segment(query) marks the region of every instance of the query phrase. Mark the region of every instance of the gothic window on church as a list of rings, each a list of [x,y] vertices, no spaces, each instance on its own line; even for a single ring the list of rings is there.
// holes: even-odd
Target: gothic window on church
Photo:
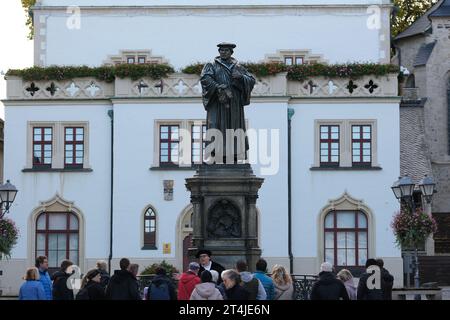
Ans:
[[[53,131],[51,127],[33,127],[33,167],[41,167],[39,168],[45,167],[50,168],[52,163],[52,151],[53,135]]]
[[[65,167],[83,167],[84,149],[84,128],[80,127],[65,127],[64,158],[64,163]]]
[[[340,143],[339,134],[340,129],[338,125],[320,125],[320,165],[325,167],[328,166],[339,166]]]
[[[192,164],[199,164],[206,159],[204,159],[206,145],[205,140],[206,136],[206,132],[207,126],[205,125],[195,125],[195,124],[191,126],[191,158]]]
[[[160,153],[159,151],[160,159],[160,165],[177,165],[179,160],[179,125],[161,125],[159,134],[160,144]]]
[[[156,249],[156,214],[153,208],[149,207],[145,212],[144,217],[144,249]]]
[[[35,252],[36,256],[48,256],[49,268],[54,270],[58,268],[63,260],[68,259],[78,266],[79,262],[79,221],[76,215],[72,213],[62,212],[43,212],[38,216],[36,224],[36,239]]]
[[[326,215],[324,223],[324,257],[325,261],[329,262],[333,265],[340,267],[345,266],[364,266],[368,256],[368,223],[366,215],[360,211],[331,211]]]
[[[370,166],[372,161],[372,138],[371,134],[372,130],[370,125],[352,125],[352,160],[353,166]]]

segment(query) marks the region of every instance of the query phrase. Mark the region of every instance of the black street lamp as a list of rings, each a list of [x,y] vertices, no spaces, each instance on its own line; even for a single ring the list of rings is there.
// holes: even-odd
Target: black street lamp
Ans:
[[[15,186],[11,184],[9,180],[4,184],[0,184],[0,218],[4,218],[3,217],[9,210],[11,206],[14,201],[18,191],[16,187]]]
[[[405,177],[401,177],[395,182],[391,188],[395,196],[400,202],[401,206],[403,206],[410,210],[412,214],[415,212],[416,208],[415,209],[414,193],[416,186],[410,177],[406,176]],[[436,191],[435,190],[435,183],[433,178],[426,175],[419,183],[418,187],[421,197],[425,200],[427,204],[431,203],[433,195]],[[414,284],[416,289],[420,288],[419,273],[418,250],[417,246],[414,249],[415,254],[414,265]]]

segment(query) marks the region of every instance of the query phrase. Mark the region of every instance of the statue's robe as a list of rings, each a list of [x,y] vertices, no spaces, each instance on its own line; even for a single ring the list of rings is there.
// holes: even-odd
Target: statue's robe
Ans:
[[[206,64],[203,69],[201,75],[201,82],[203,93],[203,103],[207,113],[207,129],[216,129],[221,131],[223,135],[223,142],[222,146],[215,144],[216,155],[221,146],[224,159],[231,148],[231,139],[226,139],[226,129],[232,129],[234,130],[241,129],[246,132],[244,112],[244,106],[249,105],[250,103],[251,92],[255,84],[255,78],[243,67],[238,64],[237,60],[231,58],[231,64],[227,65],[218,56],[213,63]],[[242,160],[246,159],[246,154],[249,148],[246,135],[241,135],[239,139],[235,139],[233,154],[234,159]],[[218,85],[225,84],[231,91],[231,98],[228,103],[223,103],[219,101],[218,92]],[[234,68],[237,68],[243,76],[239,79],[233,79],[232,74]]]

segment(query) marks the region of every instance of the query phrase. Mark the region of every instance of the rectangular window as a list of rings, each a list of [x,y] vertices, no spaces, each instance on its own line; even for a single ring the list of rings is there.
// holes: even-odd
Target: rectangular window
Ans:
[[[205,142],[207,125],[192,125],[191,130],[191,160],[192,164],[199,164],[205,160],[205,152],[206,144]]]
[[[127,63],[130,64],[134,64],[135,62],[135,57],[127,57]]]
[[[295,57],[295,63],[296,65],[300,65],[303,64],[304,61],[303,57]]]
[[[138,64],[145,64],[146,62],[146,57],[144,56],[139,56],[138,59]]]
[[[33,167],[51,167],[52,161],[52,149],[53,133],[51,127],[33,127]]]
[[[320,125],[320,166],[339,166],[339,154],[340,150],[339,131],[339,125]]]
[[[160,142],[160,165],[174,165],[178,164],[179,158],[179,125],[160,125],[160,134],[159,138]]]
[[[292,65],[293,65],[294,60],[292,56],[286,56],[284,59],[285,64],[289,66]]]
[[[83,167],[84,151],[84,127],[66,127],[64,131],[65,131],[64,155],[64,167]]]
[[[358,166],[370,166],[372,161],[372,130],[371,125],[352,125],[352,161],[353,165]]]

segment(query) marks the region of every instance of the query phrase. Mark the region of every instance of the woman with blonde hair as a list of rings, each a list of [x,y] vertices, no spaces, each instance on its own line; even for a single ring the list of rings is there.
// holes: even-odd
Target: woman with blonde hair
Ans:
[[[26,282],[22,284],[20,288],[19,295],[19,300],[46,300],[46,297],[42,283],[39,280],[39,273],[37,267],[27,268],[26,274],[23,278]]]
[[[276,264],[272,269],[272,277],[274,284],[275,289],[275,293],[274,300],[293,300],[294,296],[294,290],[292,278],[282,265]]]
[[[348,294],[350,300],[356,300],[357,298],[357,290],[355,286],[353,276],[350,271],[346,269],[343,269],[337,273],[337,278],[342,281],[345,287]]]

